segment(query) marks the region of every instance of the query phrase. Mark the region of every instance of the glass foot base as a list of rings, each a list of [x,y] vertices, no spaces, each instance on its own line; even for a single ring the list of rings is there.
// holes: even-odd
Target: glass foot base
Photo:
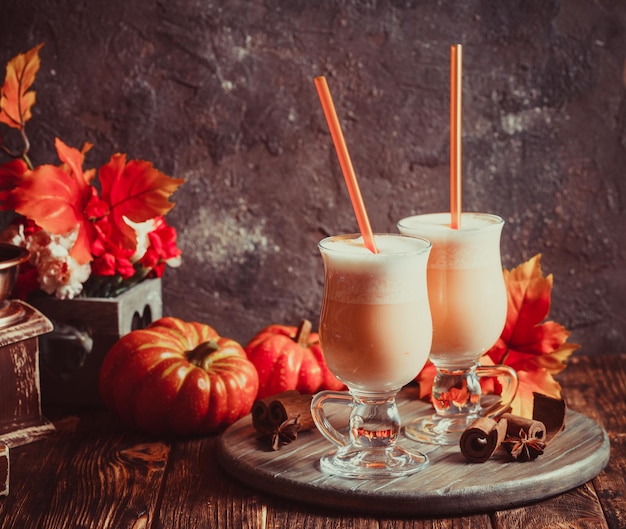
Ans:
[[[337,475],[341,477],[359,479],[393,478],[404,476],[417,472],[427,466],[429,461],[427,456],[419,452],[405,449],[397,447],[375,450],[343,450],[325,455],[320,460],[321,469],[326,473]]]
[[[465,430],[476,418],[475,416],[463,418],[449,419],[443,418],[436,416],[431,416],[413,421],[405,426],[405,435],[412,440],[427,444],[446,445],[454,445],[459,443],[461,435]]]

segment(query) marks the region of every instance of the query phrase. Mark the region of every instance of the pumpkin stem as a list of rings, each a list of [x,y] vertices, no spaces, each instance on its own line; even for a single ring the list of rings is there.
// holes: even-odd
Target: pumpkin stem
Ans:
[[[312,325],[310,321],[304,318],[300,323],[295,338],[296,343],[301,347],[306,348],[307,344],[308,338],[312,329]]]
[[[186,352],[186,356],[189,362],[198,367],[203,367],[206,357],[210,355],[210,354],[219,350],[219,346],[216,340],[209,340],[200,344],[191,351]]]

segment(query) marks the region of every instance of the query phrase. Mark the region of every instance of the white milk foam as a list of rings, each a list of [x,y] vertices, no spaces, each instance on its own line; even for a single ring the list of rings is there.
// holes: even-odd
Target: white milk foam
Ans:
[[[320,246],[328,251],[322,252],[326,267],[331,269],[326,278],[328,297],[337,301],[364,304],[392,304],[412,302],[426,295],[425,274],[427,260],[425,254],[430,246],[426,241],[393,235],[375,235],[375,242],[380,253],[375,254],[365,247],[361,237],[349,239],[334,237],[323,240]],[[398,258],[399,254],[405,257]]]
[[[450,228],[451,217],[450,213],[441,213],[418,215],[402,219],[398,224],[399,231],[404,234],[423,237],[431,241],[433,246],[429,260],[429,267],[441,269],[468,269],[479,268],[494,262],[494,253],[499,259],[499,240],[503,223],[502,219],[494,215],[467,212],[462,214],[460,230]]]

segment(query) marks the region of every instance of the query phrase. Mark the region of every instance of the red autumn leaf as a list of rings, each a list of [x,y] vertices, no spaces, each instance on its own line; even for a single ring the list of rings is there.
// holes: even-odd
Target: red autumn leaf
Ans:
[[[550,309],[550,299],[553,282],[553,275],[543,277],[540,266],[540,253],[511,271],[504,270],[504,279],[507,287],[508,301],[507,319],[502,337],[509,343],[519,344],[520,347],[531,347],[537,341],[535,337],[529,336],[535,332],[535,326],[546,318]]]
[[[519,380],[518,392],[513,404],[513,409],[521,410],[520,415],[530,417],[532,413],[533,392],[537,392],[560,399],[560,386],[552,376],[565,368],[567,359],[580,345],[565,342],[570,334],[562,325],[551,321],[544,321],[549,314],[553,281],[552,274],[544,278],[540,265],[541,253],[532,258],[511,271],[504,270],[504,277],[507,288],[508,298],[507,320],[499,341],[485,354],[495,363],[503,363],[512,367],[518,372]]]
[[[562,325],[551,321],[543,322],[549,314],[553,276],[543,277],[540,265],[541,253],[510,271],[504,270],[504,276],[508,297],[507,320],[503,331],[498,341],[487,353],[496,364],[505,362],[516,369],[521,370],[537,367],[549,368],[553,374],[562,369],[567,358],[579,345],[569,343],[563,350],[562,348],[570,334]]]
[[[185,180],[172,178],[154,168],[150,162],[139,160],[131,160],[126,164],[126,154],[114,154],[109,162],[101,167],[98,174],[102,189],[100,198],[110,205],[110,221],[114,229],[111,234],[111,242],[121,247],[134,249],[136,245],[136,235],[134,229],[124,221],[124,217],[136,223],[142,222],[165,214],[175,205],[168,199]]]
[[[82,169],[84,153],[90,147],[87,143],[83,152],[67,146],[58,138],[55,143],[59,158],[63,162],[61,166],[41,165],[23,175],[19,186],[12,193],[17,212],[31,219],[44,230],[54,234],[65,234],[77,228],[79,235],[70,253],[80,264],[91,261],[90,242],[93,237],[93,227],[83,213],[92,193],[92,188],[88,183],[93,177],[92,170],[84,173]]]
[[[34,91],[28,91],[34,81],[40,66],[39,50],[44,45],[42,43],[23,54],[18,55],[9,61],[6,68],[6,77],[0,93],[0,122],[17,129],[21,130],[26,122],[31,118],[31,108],[37,99]]]

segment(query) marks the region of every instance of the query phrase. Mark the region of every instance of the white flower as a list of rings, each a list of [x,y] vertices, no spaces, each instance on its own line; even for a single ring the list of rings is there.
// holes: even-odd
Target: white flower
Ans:
[[[175,268],[179,267],[182,263],[182,257],[183,256],[179,255],[168,259],[164,262],[170,267]]]
[[[68,234],[56,235],[50,235],[42,230],[33,234],[29,245],[36,253],[36,260],[35,265],[38,271],[38,281],[42,290],[49,294],[53,294],[57,297],[63,299],[72,299],[82,291],[83,283],[90,277],[91,269],[90,263],[79,265],[74,258],[68,255],[76,240],[78,232],[74,230]]]
[[[38,274],[38,280],[41,288],[48,294],[52,294],[61,299],[71,299],[78,295],[82,290],[83,284],[89,277],[91,273],[91,268],[89,264],[79,265],[73,258],[68,255],[63,258],[56,258],[51,255],[42,254],[37,264]]]
[[[140,223],[136,223],[132,221],[125,216],[123,216],[124,222],[134,229],[136,234],[136,250],[130,260],[133,264],[139,261],[145,254],[150,244],[148,235],[157,228],[154,218]]]
[[[27,237],[24,233],[24,225],[9,227],[3,234],[3,238],[11,243],[29,250],[30,254],[30,263],[37,269],[40,288],[47,293],[62,299],[72,299],[82,291],[83,284],[91,274],[91,267],[89,263],[80,265],[69,253],[77,238],[77,230],[61,235],[53,235],[41,229]]]

